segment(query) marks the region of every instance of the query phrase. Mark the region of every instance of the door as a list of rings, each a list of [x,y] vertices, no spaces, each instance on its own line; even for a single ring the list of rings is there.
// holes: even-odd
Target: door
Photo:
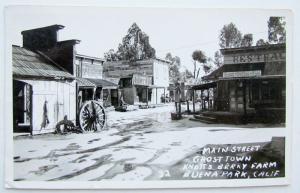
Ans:
[[[233,81],[230,85],[229,91],[230,105],[230,111],[232,112],[236,112],[243,113],[244,111],[244,102],[245,104],[244,97],[244,89],[245,83],[238,81],[234,82]]]
[[[117,107],[115,106],[119,106],[119,102],[118,99],[119,101],[118,89],[111,89],[111,94],[110,92],[111,96],[111,105]]]
[[[21,81],[15,80],[13,82],[13,120],[14,124],[13,126],[14,132],[22,132],[31,133],[32,129],[32,87],[31,85]]]
[[[230,111],[232,112],[236,112],[236,104],[237,106],[236,97],[236,87],[234,85],[230,85],[229,91],[230,107]]]

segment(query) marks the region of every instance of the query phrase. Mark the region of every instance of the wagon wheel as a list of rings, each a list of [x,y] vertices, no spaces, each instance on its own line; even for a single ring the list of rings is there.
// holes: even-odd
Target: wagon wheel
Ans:
[[[84,103],[80,110],[79,115],[79,122],[80,126],[83,131],[98,131],[103,130],[106,122],[106,118],[105,111],[103,107],[99,102],[91,100]]]

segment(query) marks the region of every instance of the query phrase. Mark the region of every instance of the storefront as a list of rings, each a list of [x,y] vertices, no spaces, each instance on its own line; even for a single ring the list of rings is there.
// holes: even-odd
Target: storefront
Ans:
[[[100,103],[102,103],[104,107],[114,106],[118,106],[118,96],[115,94],[118,93],[118,85],[106,80],[100,79],[80,78],[77,77],[76,79],[77,83],[78,97],[77,103],[78,101],[78,107],[82,107],[81,106],[85,101],[94,100],[100,101]]]
[[[151,86],[152,78],[148,76],[141,74],[135,73],[130,75],[123,77],[120,78],[119,83],[121,95],[120,97],[122,102],[128,104],[132,105],[135,104],[148,104],[150,100],[151,103],[152,90],[148,88]]]
[[[286,90],[285,83],[286,77],[285,44],[274,44],[276,45],[255,46],[251,47],[223,49],[221,51],[224,57],[224,65],[209,75],[203,78],[204,83],[193,87],[194,92],[199,89],[201,93],[205,92],[209,93],[208,98],[201,97],[201,101],[204,105],[208,99],[209,106],[208,110],[216,112],[230,112],[234,114],[238,114],[243,115],[244,120],[246,116],[247,121],[270,121],[285,122],[285,108]]]
[[[165,99],[167,95],[169,83],[169,61],[161,60],[163,59],[149,59],[134,61],[119,61],[105,62],[104,67],[103,74],[106,79],[114,78],[119,80],[120,96],[120,100],[124,103],[131,105],[153,105],[165,103]]]
[[[100,58],[79,54],[75,54],[75,70],[77,85],[77,112],[79,112],[80,108],[85,101],[94,100],[100,101],[104,107],[115,106],[115,107],[119,105],[118,96],[118,85],[108,80],[104,80],[102,75],[103,73],[103,66],[104,60]]]

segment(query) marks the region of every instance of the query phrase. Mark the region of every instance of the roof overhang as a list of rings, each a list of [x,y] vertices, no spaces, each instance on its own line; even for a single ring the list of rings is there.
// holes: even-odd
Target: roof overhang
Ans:
[[[107,80],[101,79],[97,79],[81,78],[78,77],[76,78],[78,86],[80,87],[89,88],[100,87],[104,89],[117,89],[118,87],[118,85],[114,83]]]
[[[256,80],[263,79],[261,80],[266,79],[285,79],[286,77],[286,75],[264,75],[262,76],[246,77],[234,77],[226,78],[220,77],[219,80]]]
[[[192,87],[193,90],[203,90],[216,87],[217,85],[217,81],[213,81],[213,82],[204,83],[193,86]]]

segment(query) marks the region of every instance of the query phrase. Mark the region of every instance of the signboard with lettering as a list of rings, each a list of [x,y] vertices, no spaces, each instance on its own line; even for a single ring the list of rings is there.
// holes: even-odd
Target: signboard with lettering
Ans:
[[[257,70],[253,71],[243,71],[227,72],[223,72],[223,78],[227,78],[242,77],[252,77],[261,76],[261,70]]]
[[[185,179],[183,180],[216,179],[244,179],[280,178],[285,176],[284,151],[284,143],[285,139],[281,137],[273,137],[271,142],[240,144],[226,144],[222,145],[216,144],[207,145],[197,152],[187,157],[172,167],[167,170],[163,170],[161,173],[162,179],[172,180]],[[271,151],[276,149],[276,153],[271,153]],[[278,148],[280,143],[282,146]]]
[[[102,66],[100,65],[82,64],[82,77],[85,78],[91,78],[102,79]]]
[[[149,86],[152,84],[152,78],[145,75],[135,74],[133,74],[132,80],[132,84],[134,85],[138,85]]]
[[[277,51],[275,52],[261,52],[236,54],[225,55],[224,58],[224,64],[232,64],[251,63],[257,63],[270,62],[274,62],[285,61],[286,56],[285,53],[286,52]]]

